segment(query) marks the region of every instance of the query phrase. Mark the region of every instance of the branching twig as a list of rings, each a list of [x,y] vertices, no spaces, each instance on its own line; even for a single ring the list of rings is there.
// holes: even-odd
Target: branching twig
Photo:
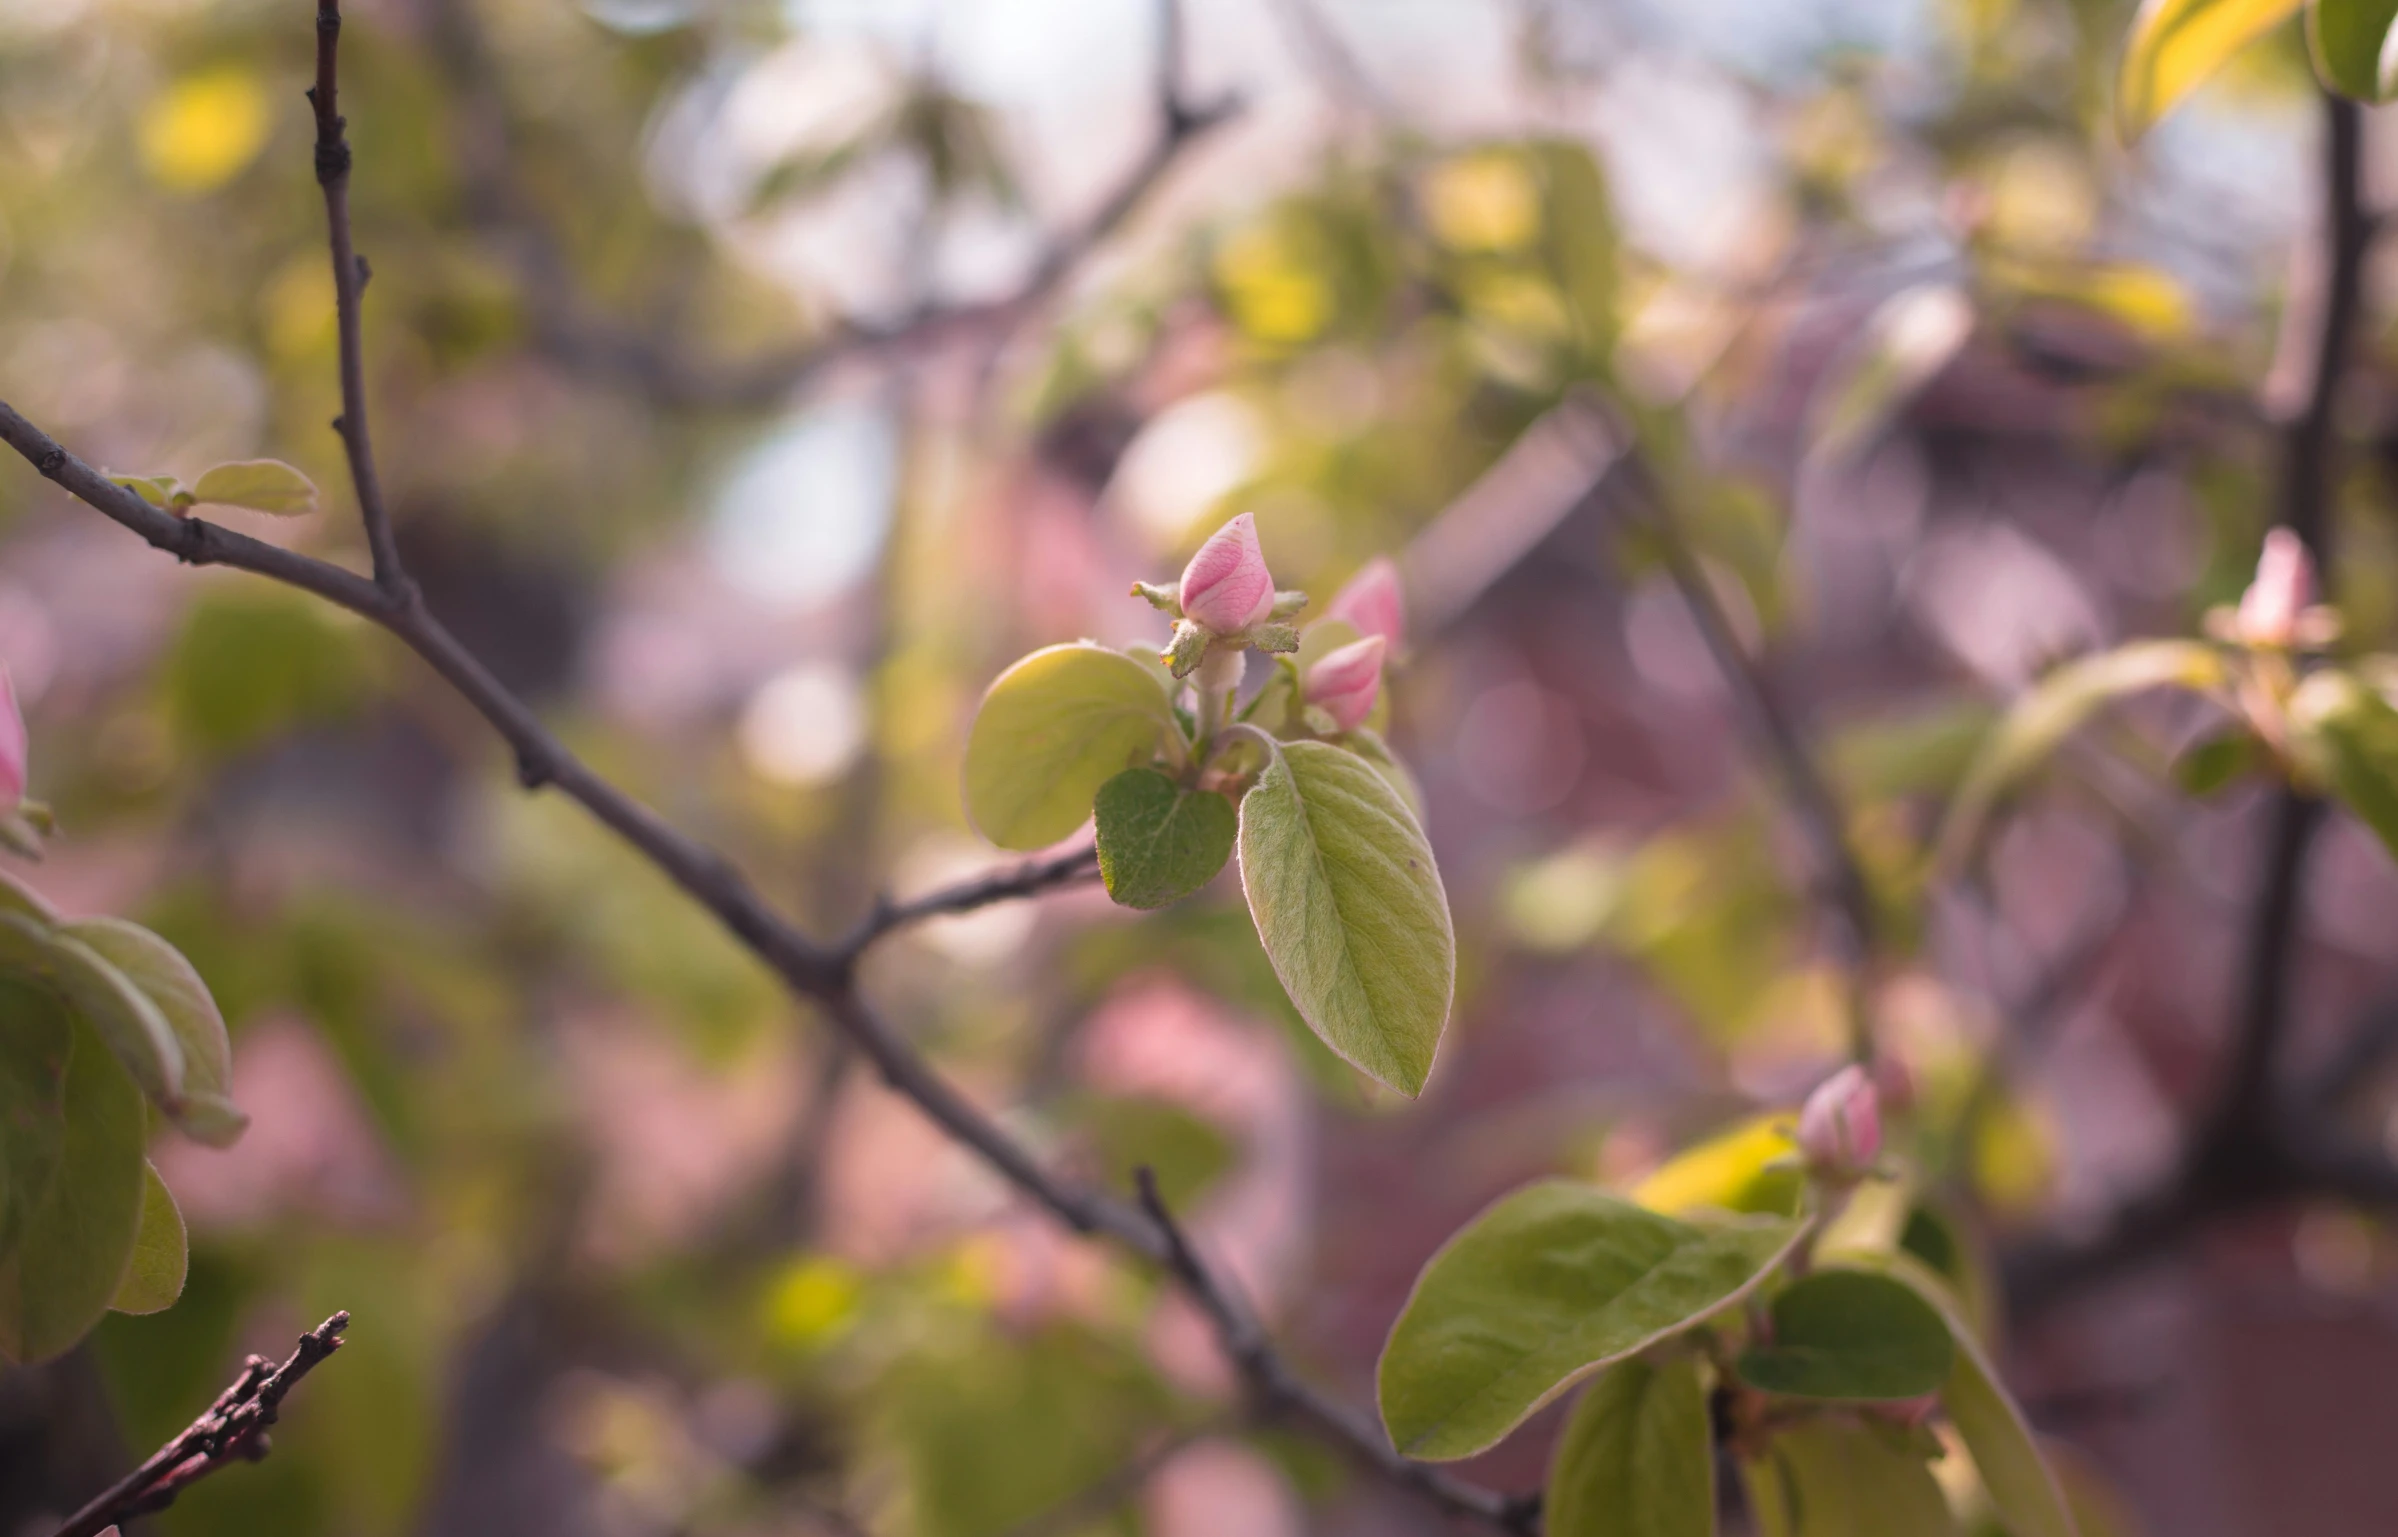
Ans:
[[[879,899],[863,922],[837,947],[837,956],[851,961],[894,931],[935,917],[961,914],[1000,902],[1026,897],[1095,879],[1099,873],[1096,847],[1087,845],[1062,854],[1041,858],[942,888],[902,902]]]
[[[1013,294],[982,302],[922,307],[884,324],[839,321],[827,333],[738,362],[693,357],[670,334],[629,328],[595,312],[579,295],[576,275],[552,234],[531,211],[538,205],[516,176],[507,107],[470,0],[426,0],[433,61],[459,100],[468,138],[458,157],[470,217],[486,234],[497,238],[515,267],[535,346],[575,368],[606,374],[660,404],[681,408],[743,408],[773,404],[841,360],[905,352],[1013,325],[1051,299],[1092,251],[1116,232],[1164,179],[1191,145],[1241,110],[1237,98],[1194,99],[1184,81],[1182,30],[1174,0],[1159,0],[1169,18],[1161,30],[1157,71],[1159,131],[1147,150],[1097,208],[1073,228],[1055,237]]]
[[[1080,873],[1079,856],[1050,861],[891,909],[837,947],[811,940],[770,907],[728,858],[676,830],[569,750],[429,611],[385,537],[378,545],[377,579],[192,518],[168,514],[107,479],[0,400],[0,437],[60,487],[158,548],[192,565],[242,569],[308,592],[371,621],[416,652],[489,723],[514,754],[520,779],[528,790],[554,785],[675,883],[801,998],[815,1003],[838,1033],[948,1136],[977,1154],[1013,1187],[1077,1233],[1106,1236],[1134,1254],[1166,1267],[1226,1333],[1225,1347],[1267,1399],[1360,1462],[1450,1513],[1521,1534],[1537,1530],[1535,1508],[1399,1457],[1375,1424],[1300,1383],[1255,1324],[1227,1303],[1159,1207],[1146,1210],[1061,1179],[939,1073],[857,992],[854,963],[864,949],[902,924],[934,912],[954,912],[1062,884]],[[381,500],[361,400],[344,432],[361,509],[380,508]],[[363,377],[362,343],[354,323],[340,330],[344,382]],[[346,217],[332,185],[347,186],[344,175],[327,183],[338,264],[345,264]],[[329,45],[320,52],[319,111],[331,116],[334,56]],[[321,0],[320,38],[338,27],[338,0]],[[1186,137],[1209,118],[1203,113],[1169,116]],[[335,115],[329,142],[342,143]]]
[[[188,1487],[233,1461],[259,1461],[271,1450],[267,1430],[277,1422],[281,1403],[301,1378],[338,1349],[350,1315],[339,1311],[301,1338],[291,1356],[279,1366],[264,1356],[250,1356],[240,1374],[205,1413],[122,1480],[81,1509],[58,1530],[54,1537],[92,1537],[117,1523],[166,1508]]]

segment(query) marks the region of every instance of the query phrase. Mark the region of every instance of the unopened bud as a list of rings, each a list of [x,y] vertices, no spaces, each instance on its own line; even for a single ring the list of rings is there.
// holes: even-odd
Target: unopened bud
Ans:
[[[1276,592],[1260,546],[1252,515],[1245,513],[1234,518],[1202,545],[1182,574],[1179,591],[1183,615],[1217,636],[1232,635],[1268,618],[1275,606]]]
[[[1331,601],[1325,616],[1346,621],[1364,636],[1380,636],[1392,649],[1401,646],[1404,636],[1405,606],[1397,568],[1388,557],[1377,557],[1356,573]]]
[[[27,782],[29,744],[27,731],[5,665],[0,665],[0,815],[14,811],[24,798]]]
[[[2253,646],[2289,647],[2298,637],[2300,617],[2314,600],[2315,576],[2313,560],[2305,544],[2293,530],[2277,526],[2266,535],[2254,579],[2241,598],[2233,625],[2238,640]]]
[[[1867,1173],[1878,1155],[1881,1141],[1878,1091],[1864,1068],[1852,1064],[1825,1081],[1809,1096],[1799,1117],[1798,1134],[1799,1149],[1813,1171],[1823,1177],[1852,1181]]]
[[[1341,731],[1355,730],[1373,710],[1379,691],[1386,644],[1379,634],[1329,652],[1310,667],[1304,680],[1304,701],[1325,711]]]

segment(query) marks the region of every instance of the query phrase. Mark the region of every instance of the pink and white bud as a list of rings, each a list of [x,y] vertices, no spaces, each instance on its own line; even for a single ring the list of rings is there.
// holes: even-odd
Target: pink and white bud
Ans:
[[[1343,732],[1357,729],[1373,710],[1379,691],[1387,642],[1378,634],[1329,652],[1310,667],[1303,682],[1304,702],[1324,709]]]
[[[1388,557],[1377,557],[1356,573],[1331,601],[1325,616],[1346,621],[1363,636],[1379,636],[1393,649],[1401,645],[1404,637],[1405,605],[1397,568]]]
[[[0,816],[13,811],[22,802],[27,786],[29,742],[27,730],[5,666],[0,664]]]
[[[1252,515],[1244,513],[1234,518],[1204,543],[1187,565],[1180,582],[1179,596],[1184,616],[1214,634],[1227,635],[1244,630],[1270,617],[1276,597],[1273,579],[1264,559]]]
[[[1818,1086],[1802,1108],[1797,1132],[1800,1151],[1814,1172],[1832,1178],[1854,1180],[1868,1171],[1879,1153],[1881,1138],[1878,1090],[1864,1068],[1851,1064]]]
[[[2240,599],[2234,625],[2237,638],[2250,645],[2288,647],[2296,640],[2301,615],[2315,600],[2315,576],[2313,560],[2302,539],[2290,529],[2278,527],[2267,533],[2253,581]]]

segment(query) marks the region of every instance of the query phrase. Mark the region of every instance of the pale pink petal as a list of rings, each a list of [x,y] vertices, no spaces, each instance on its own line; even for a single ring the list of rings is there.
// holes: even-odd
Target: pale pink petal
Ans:
[[[1400,646],[1404,636],[1405,605],[1396,564],[1384,556],[1369,562],[1339,591],[1325,611],[1325,616],[1350,623],[1362,636],[1380,636],[1390,647]]]
[[[1244,513],[1234,518],[1202,545],[1182,574],[1179,595],[1185,616],[1215,634],[1231,634],[1263,620],[1272,612],[1275,596],[1273,579],[1264,559],[1252,515]]]
[[[1305,679],[1304,693],[1307,702],[1325,709],[1343,732],[1356,729],[1370,714],[1378,697],[1386,645],[1384,638],[1378,634],[1330,652],[1311,667]]]

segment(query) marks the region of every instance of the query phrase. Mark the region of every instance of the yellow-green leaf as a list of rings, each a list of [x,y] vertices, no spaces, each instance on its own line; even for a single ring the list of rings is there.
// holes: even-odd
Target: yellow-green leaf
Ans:
[[[1803,1179],[1798,1167],[1793,1118],[1786,1114],[1762,1115],[1680,1152],[1632,1188],[1631,1198],[1644,1207],[1676,1216],[1700,1208],[1785,1215],[1794,1213]]]
[[[1609,1367],[1592,1382],[1575,1406],[1553,1454],[1544,1505],[1544,1531],[1551,1537],[1713,1537],[1715,1526],[1713,1441],[1706,1394],[1696,1359],[1686,1356],[1655,1363],[1636,1358]]]
[[[1954,1351],[1943,1315],[1899,1280],[1862,1270],[1822,1270],[1792,1283],[1773,1299],[1771,1332],[1738,1360],[1738,1375],[1752,1387],[1788,1396],[1837,1400],[1896,1400],[1920,1397],[1938,1390],[1949,1374]]]
[[[200,503],[239,507],[279,516],[295,516],[316,512],[318,492],[312,481],[295,467],[270,458],[219,464],[202,473],[191,488],[191,498]]]
[[[2118,83],[2117,117],[2125,140],[2135,140],[2192,90],[2216,73],[2230,58],[2297,11],[2302,0],[2145,0],[2130,32]]]
[[[163,1311],[179,1298],[187,1275],[188,1253],[185,1225],[178,1206],[155,1167],[145,1164],[145,1186],[139,1226],[130,1260],[110,1306],[113,1311],[139,1315]]]
[[[2310,51],[2319,76],[2337,92],[2362,102],[2380,102],[2391,93],[2384,79],[2383,56],[2393,21],[2398,19],[2398,0],[2309,0],[2306,29]]]
[[[1303,741],[1282,745],[1240,805],[1238,847],[1243,888],[1267,957],[1301,1017],[1329,1047],[1360,1070],[1412,1097],[1425,1085],[1448,1016],[1455,978],[1455,941],[1446,898],[1428,841],[1390,783],[1365,759],[1331,744]]]
[[[30,978],[10,975],[0,967],[0,1262],[12,1253],[30,1214],[46,1198],[60,1158],[65,1128],[65,1082],[74,1024],[63,1004]]]
[[[1003,673],[985,695],[969,735],[964,770],[966,809],[981,833],[1002,847],[1031,851],[1058,842],[1090,818],[1097,789],[1123,770],[1181,756],[1184,742],[1166,691],[1149,671],[1121,653],[1086,642],[1036,650]]]
[[[141,1092],[118,1059],[87,1023],[77,1022],[69,1054],[64,1093],[65,1131],[57,1167],[44,1198],[29,1211],[15,1252],[0,1264],[0,1358],[27,1365],[57,1356],[79,1341],[106,1311],[125,1274],[139,1229],[144,1187],[146,1117]]]
[[[1861,1424],[1843,1419],[1821,1418],[1803,1422],[1776,1435],[1768,1446],[1765,1476],[1749,1471],[1749,1484],[1766,1537],[1957,1537],[1958,1527],[1940,1487],[1924,1462]]]
[[[1676,1221],[1580,1183],[1551,1179],[1503,1197],[1451,1238],[1422,1271],[1385,1347],[1377,1373],[1381,1414],[1396,1449],[1412,1457],[1443,1461],[1472,1455],[1490,1446],[1581,1378],[1700,1323],[1750,1293],[1783,1259],[1805,1229],[1798,1221],[1750,1217],[1702,1227]]]
[[[231,1061],[227,1026],[209,990],[189,961],[158,935],[122,919],[103,917],[65,922],[59,930],[90,948],[147,997],[170,1027],[182,1052],[183,1068],[180,1094],[161,1105],[186,1133],[213,1146],[230,1146],[248,1125],[248,1118],[230,1100]]]

